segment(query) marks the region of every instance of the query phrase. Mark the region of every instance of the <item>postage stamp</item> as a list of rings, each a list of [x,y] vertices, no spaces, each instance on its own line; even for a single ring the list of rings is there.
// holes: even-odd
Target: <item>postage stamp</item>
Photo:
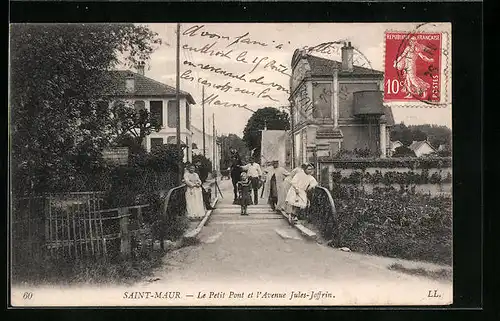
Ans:
[[[440,83],[441,71],[441,51],[442,46],[440,33],[404,33],[388,32],[385,37],[386,49],[384,96],[386,100],[396,101],[400,100],[407,101],[419,101],[439,102],[441,99]]]

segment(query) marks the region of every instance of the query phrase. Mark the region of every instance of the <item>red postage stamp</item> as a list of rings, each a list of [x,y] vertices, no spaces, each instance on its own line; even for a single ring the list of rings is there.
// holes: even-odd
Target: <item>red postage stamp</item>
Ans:
[[[414,33],[402,32],[385,32],[385,64],[384,97],[384,101],[420,101],[432,103],[437,103],[441,101],[441,73],[442,33],[424,33],[418,32]]]

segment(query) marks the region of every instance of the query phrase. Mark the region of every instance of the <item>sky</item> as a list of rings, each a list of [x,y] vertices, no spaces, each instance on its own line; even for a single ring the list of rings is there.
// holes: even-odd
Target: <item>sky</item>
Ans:
[[[181,90],[190,92],[197,104],[193,106],[192,121],[193,125],[201,128],[202,120],[201,112],[202,88],[205,87],[205,106],[206,126],[212,127],[211,119],[214,115],[217,130],[219,134],[235,133],[241,136],[248,119],[256,109],[267,107],[279,107],[288,105],[288,94],[291,71],[290,67],[292,55],[296,49],[336,41],[350,41],[355,48],[355,64],[383,71],[385,53],[384,34],[386,30],[409,31],[414,30],[418,24],[410,23],[278,23],[210,24],[198,23],[196,24],[181,24],[180,56]],[[163,42],[152,55],[146,69],[146,76],[174,87],[176,83],[176,24],[147,24],[149,28],[158,33]],[[451,103],[441,108],[419,108],[423,106],[405,106],[390,103],[397,124],[402,121],[406,124],[432,124],[445,125],[451,128]],[[340,51],[331,49],[329,53],[313,53],[317,56],[340,61]],[[449,23],[424,25],[422,29],[451,31]],[[448,82],[448,94],[451,98],[451,83]],[[451,82],[451,67],[449,67],[450,77]]]

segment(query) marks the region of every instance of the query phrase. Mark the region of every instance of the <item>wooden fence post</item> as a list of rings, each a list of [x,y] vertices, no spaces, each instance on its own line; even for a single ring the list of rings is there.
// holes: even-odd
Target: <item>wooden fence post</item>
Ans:
[[[142,211],[142,207],[138,207],[137,209],[138,213],[137,212],[138,231],[141,244],[141,253],[145,253],[147,249],[146,246],[146,238],[144,233],[143,224],[144,220],[143,219]]]
[[[122,258],[129,258],[131,253],[131,240],[129,230],[129,215],[127,207],[122,209],[119,209],[118,214],[120,218],[120,225],[121,245],[120,250]]]

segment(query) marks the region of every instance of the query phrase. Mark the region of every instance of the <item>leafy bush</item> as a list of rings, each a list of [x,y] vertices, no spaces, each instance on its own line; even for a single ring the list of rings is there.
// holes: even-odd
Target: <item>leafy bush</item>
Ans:
[[[373,152],[368,148],[361,149],[357,148],[356,148],[352,150],[348,150],[342,149],[339,151],[337,153],[334,157],[334,158],[338,158],[343,159],[343,158],[347,159],[354,158],[360,158],[377,157],[379,156],[379,152]]]
[[[341,182],[345,184],[359,184],[362,182],[363,178],[363,173],[362,173],[358,171],[353,171],[350,175],[349,177],[342,177]]]
[[[437,157],[419,158],[412,157],[408,158],[358,158],[340,159],[322,158],[321,162],[328,163],[332,163],[336,169],[355,169],[364,170],[367,168],[398,168],[421,169],[425,168],[429,169],[438,168],[436,169],[445,168],[451,168],[451,157]]]
[[[376,185],[381,184],[388,185],[397,184],[402,185],[427,184],[434,184],[451,183],[451,175],[449,172],[446,177],[442,179],[441,172],[442,171],[436,172],[429,176],[429,169],[422,169],[421,173],[419,174],[412,171],[405,172],[389,171],[382,175],[381,171],[377,170],[372,174],[368,172],[364,173],[360,171],[354,171],[347,177],[343,177],[340,171],[332,172],[332,178],[334,182],[345,184],[356,184],[367,183]]]
[[[451,260],[452,220],[452,203],[450,197],[443,196],[431,197],[431,195],[403,193],[397,191],[392,187],[374,190],[374,194],[368,195],[359,190],[348,198],[335,198],[339,221],[339,246],[345,246],[355,251],[385,256],[450,264]],[[331,195],[338,195],[334,189]]]
[[[415,153],[412,150],[405,146],[401,146],[396,148],[392,156],[395,157],[416,157]]]
[[[448,172],[446,177],[442,180],[442,183],[452,183],[452,177],[451,173]]]

